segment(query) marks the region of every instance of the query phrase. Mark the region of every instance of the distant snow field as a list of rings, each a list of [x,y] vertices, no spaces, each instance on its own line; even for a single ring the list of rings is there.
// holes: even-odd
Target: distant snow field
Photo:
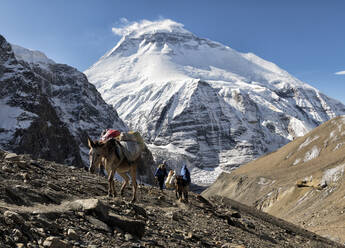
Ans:
[[[297,165],[301,160],[302,159],[298,158],[294,161],[293,165]]]
[[[321,182],[322,185],[326,184],[330,184],[332,182],[336,182],[343,176],[345,167],[345,164],[343,164],[336,167],[326,170],[323,175]]]
[[[0,129],[7,130],[14,130],[17,128],[25,129],[29,127],[32,121],[27,118],[31,117],[29,118],[38,117],[35,114],[27,112],[22,109],[18,107],[12,107],[7,104],[6,103],[7,99],[5,98],[0,100]],[[19,118],[21,116],[24,118]]]
[[[11,44],[13,50],[16,58],[19,60],[21,60],[34,64],[38,64],[43,67],[47,67],[50,64],[55,64],[55,63],[52,59],[48,58],[45,54],[39,51],[31,50],[17,45]]]
[[[314,141],[318,139],[320,137],[318,136],[314,136],[313,138],[309,137],[299,146],[298,150],[302,149],[302,148],[307,146],[313,142]]]
[[[192,183],[199,185],[207,186],[211,183],[209,182],[214,182],[217,178],[223,171],[220,167],[210,168],[205,168],[201,169],[196,167],[191,170]]]
[[[306,153],[304,158],[304,162],[306,162],[315,158],[319,156],[320,150],[317,146],[313,146],[311,150],[307,152]]]

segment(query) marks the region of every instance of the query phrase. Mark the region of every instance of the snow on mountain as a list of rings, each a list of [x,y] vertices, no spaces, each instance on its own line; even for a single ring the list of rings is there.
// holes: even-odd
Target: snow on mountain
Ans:
[[[118,116],[114,108],[105,103],[95,86],[89,83],[85,75],[74,68],[67,65],[55,63],[40,52],[35,52],[15,46],[14,53],[11,46],[0,34],[0,148],[19,153],[28,153],[34,156],[58,162],[81,167],[88,166],[89,162],[87,143],[87,135],[93,138],[98,138],[102,130],[106,128],[117,128],[121,130],[129,129]]]
[[[275,150],[295,138],[303,135],[323,122],[338,115],[345,113],[345,106],[339,102],[328,97],[309,85],[300,81],[271,62],[266,61],[251,53],[240,53],[229,47],[207,39],[200,38],[183,28],[182,24],[169,20],[156,21],[158,22],[144,21],[113,29],[116,34],[122,35],[121,41],[85,72],[89,80],[99,90],[106,102],[114,106],[123,120],[133,129],[141,131],[157,159],[166,159],[171,167],[178,168],[185,162],[192,167],[193,181],[199,184],[208,184],[214,181],[221,171],[230,170],[264,154]]]
[[[41,66],[47,67],[50,64],[55,64],[55,62],[51,59],[49,59],[43,52],[27,49],[17,45],[11,44],[12,49],[17,60],[22,60],[28,63],[33,64],[37,64]]]

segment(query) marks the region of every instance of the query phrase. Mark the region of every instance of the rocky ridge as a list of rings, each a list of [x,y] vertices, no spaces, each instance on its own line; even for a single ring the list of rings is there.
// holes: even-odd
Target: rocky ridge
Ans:
[[[41,62],[35,63],[31,61],[19,60],[30,56],[15,55],[10,44],[6,41],[4,37],[0,36],[0,103],[1,107],[0,114],[1,118],[0,127],[0,148],[20,153],[30,153],[36,158],[40,157],[58,162],[81,167],[88,166],[87,134],[93,138],[97,138],[103,129],[112,127],[122,130],[127,130],[126,126],[118,116],[115,110],[104,102],[102,98],[93,85],[88,82],[84,74],[67,65],[53,63],[49,61],[42,66]],[[28,50],[23,48],[15,50],[22,52]]]
[[[39,159],[34,159],[28,155],[18,155],[0,150],[0,177],[2,182],[0,186],[0,247],[30,247],[34,248],[59,247],[86,247],[90,248],[123,247],[224,247],[233,248],[258,247],[343,247],[338,244],[288,223],[231,200],[219,197],[214,197],[208,200],[197,194],[190,193],[190,202],[187,204],[176,200],[172,191],[161,192],[156,187],[140,185],[138,192],[138,200],[134,205],[127,202],[130,198],[131,191],[127,189],[123,198],[108,198],[104,196],[107,192],[107,183],[105,178],[89,174],[85,170]],[[116,181],[116,189],[119,190],[120,184]]]

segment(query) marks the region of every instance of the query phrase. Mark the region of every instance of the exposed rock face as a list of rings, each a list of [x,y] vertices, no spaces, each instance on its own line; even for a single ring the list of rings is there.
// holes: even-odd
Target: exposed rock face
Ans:
[[[298,80],[274,64],[264,60],[251,53],[243,54],[219,43],[198,37],[182,27],[184,25],[168,20],[154,22],[144,21],[122,29],[115,30],[124,35],[116,46],[85,72],[90,82],[94,84],[107,102],[115,106],[120,116],[129,126],[145,135],[145,139],[157,160],[167,159],[170,166],[179,169],[182,164],[188,162],[192,170],[193,182],[210,184],[224,170],[231,170],[262,155],[275,150],[297,137],[301,136],[322,123],[338,115],[345,114],[345,106],[336,100],[331,99],[312,87]]]
[[[10,44],[0,35],[0,114],[1,118],[0,125],[0,147],[10,151],[33,154],[34,159],[38,157],[79,167],[88,166],[87,135],[96,139],[104,128],[115,128],[125,131],[127,127],[118,116],[114,108],[106,104],[94,86],[88,82],[84,74],[69,66],[55,63],[39,54],[38,58],[25,48],[16,48],[18,59],[25,59],[29,57],[28,61],[18,60],[12,50]]]
[[[229,173],[224,173],[206,190],[201,194],[207,197],[217,195],[224,196],[255,207],[278,217],[299,225],[309,230],[338,241],[345,242],[344,235],[339,230],[345,221],[344,210],[344,197],[345,187],[344,183],[345,159],[345,115],[333,119],[321,125],[304,136],[296,139],[280,149],[272,153],[251,162]]]
[[[217,197],[207,200],[198,194],[190,193],[189,204],[177,201],[173,191],[165,191],[163,195],[158,188],[139,185],[137,202],[133,204],[127,202],[133,193],[127,187],[124,197],[110,198],[104,197],[107,193],[107,179],[89,174],[85,170],[39,159],[33,159],[28,155],[10,154],[0,150],[0,247],[8,248],[17,247],[100,247],[104,248],[117,247],[236,247],[301,247],[312,248],[317,247],[334,248],[343,246],[269,215],[225,198]],[[115,187],[118,192],[121,183],[115,182]]]

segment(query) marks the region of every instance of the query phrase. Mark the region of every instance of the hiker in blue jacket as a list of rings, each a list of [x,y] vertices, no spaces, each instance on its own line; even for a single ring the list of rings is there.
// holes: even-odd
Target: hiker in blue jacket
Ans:
[[[159,184],[160,189],[163,190],[164,180],[167,175],[168,175],[165,164],[163,163],[164,164],[160,164],[156,170],[155,174],[154,175]]]
[[[183,185],[184,183],[183,192],[184,198],[187,203],[188,201],[188,196],[189,186],[191,182],[190,172],[189,171],[186,165],[183,165],[181,171],[181,173],[180,173],[183,179]]]
[[[180,173],[183,178],[184,182],[184,186],[190,186],[188,185],[192,182],[191,181],[190,173],[186,165],[183,165],[181,171],[181,173]]]

